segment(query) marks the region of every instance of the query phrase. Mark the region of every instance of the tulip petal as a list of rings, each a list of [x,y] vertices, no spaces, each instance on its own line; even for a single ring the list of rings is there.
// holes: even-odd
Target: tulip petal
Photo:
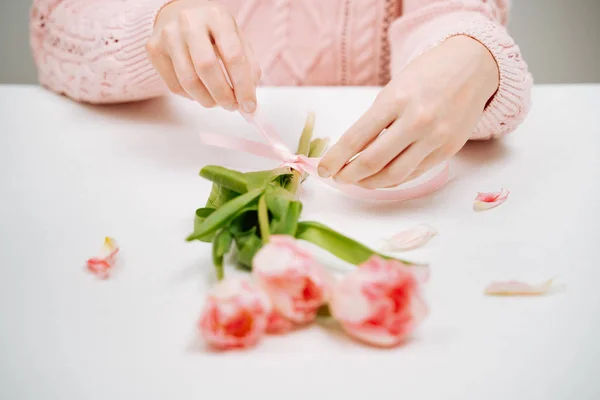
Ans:
[[[269,296],[277,313],[296,324],[305,324],[315,319],[317,311],[321,306],[327,303],[333,282],[333,278],[323,266],[315,260],[312,254],[300,247],[297,240],[290,236],[272,235],[269,243],[263,246],[254,257],[252,273],[258,284]]]
[[[387,251],[405,251],[415,249],[424,245],[432,238],[438,234],[437,230],[428,224],[420,224],[408,229],[400,232],[387,239],[385,249]]]
[[[405,341],[425,318],[428,314],[428,308],[422,297],[420,283],[426,274],[415,273],[414,268],[405,265],[395,260],[387,260],[377,256],[373,256],[355,270],[349,273],[334,286],[329,305],[333,317],[337,320],[348,335],[368,344],[383,347],[388,347],[398,345]]]
[[[101,279],[109,279],[117,260],[116,257],[120,249],[119,245],[114,238],[106,237],[98,256],[87,259],[87,270]]]
[[[293,330],[294,326],[293,322],[285,318],[277,312],[272,312],[269,316],[267,324],[266,331],[269,334],[275,335],[287,333],[292,330]]]
[[[490,193],[479,192],[476,197],[474,203],[473,207],[475,211],[481,211],[490,209],[498,206],[504,202],[507,198],[510,192],[506,189],[502,188],[499,192],[488,192]]]
[[[553,278],[540,284],[533,284],[517,281],[498,281],[490,283],[485,290],[485,295],[502,296],[529,296],[544,295],[550,293],[553,288]]]
[[[273,310],[268,295],[247,280],[234,278],[221,281],[211,289],[208,295],[198,323],[198,328],[202,337],[208,346],[218,349],[225,350],[240,348],[246,348],[256,345],[262,337],[267,329],[268,321]]]
[[[408,267],[409,266],[406,267],[415,277],[418,283],[422,285],[428,283],[428,282],[430,278],[430,269],[429,265],[415,265]]]

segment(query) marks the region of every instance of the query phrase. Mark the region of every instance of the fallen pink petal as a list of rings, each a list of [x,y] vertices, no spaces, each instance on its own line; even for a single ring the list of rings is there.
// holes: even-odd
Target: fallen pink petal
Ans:
[[[497,296],[536,296],[548,294],[556,287],[553,284],[553,278],[540,284],[531,284],[519,281],[498,281],[490,283],[488,287],[484,290],[486,295]]]
[[[490,193],[481,192],[476,196],[473,207],[475,211],[481,211],[490,209],[498,206],[505,202],[510,192],[506,189],[502,188],[499,192],[488,192]]]
[[[117,255],[120,249],[120,248],[116,240],[110,237],[106,237],[102,247],[98,255],[87,260],[87,270],[101,279],[108,279],[110,276],[113,270],[117,260]]]
[[[420,224],[408,229],[404,230],[398,233],[386,240],[385,251],[389,251],[396,252],[412,250],[423,246],[429,242],[438,233],[436,229],[427,224]]]

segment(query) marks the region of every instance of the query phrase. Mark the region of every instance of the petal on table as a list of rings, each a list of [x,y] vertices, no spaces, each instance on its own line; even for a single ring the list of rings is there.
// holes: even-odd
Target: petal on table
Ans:
[[[118,244],[114,238],[106,237],[102,247],[98,255],[87,260],[87,270],[101,279],[105,279],[109,278],[114,266],[116,262],[116,257],[120,249]]]
[[[418,248],[424,245],[438,233],[436,229],[427,224],[420,224],[408,229],[404,230],[394,235],[386,241],[385,251],[405,251]]]
[[[540,284],[530,284],[525,282],[515,281],[498,281],[490,283],[485,290],[485,295],[504,296],[529,296],[544,295],[550,293],[554,287],[553,286],[553,279],[552,279]]]
[[[499,192],[488,192],[490,193],[479,192],[474,201],[474,205],[473,207],[475,211],[479,211],[486,210],[496,207],[503,203],[507,198],[510,192],[506,189],[502,188]]]

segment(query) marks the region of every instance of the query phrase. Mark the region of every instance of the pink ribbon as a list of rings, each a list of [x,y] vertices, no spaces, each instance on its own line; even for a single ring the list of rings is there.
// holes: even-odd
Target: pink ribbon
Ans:
[[[266,122],[257,110],[253,115],[241,113],[245,120],[256,128],[269,144],[265,144],[241,138],[231,137],[207,132],[199,134],[203,144],[227,149],[236,150],[279,161],[281,165],[292,168],[302,173],[306,173],[318,180],[334,188],[354,197],[371,200],[392,201],[403,201],[425,196],[439,189],[447,183],[449,176],[449,168],[447,163],[442,171],[423,183],[413,187],[406,188],[375,190],[364,189],[353,185],[336,183],[333,179],[322,178],[318,175],[317,168],[321,158],[312,158],[295,154],[286,147],[277,131]]]

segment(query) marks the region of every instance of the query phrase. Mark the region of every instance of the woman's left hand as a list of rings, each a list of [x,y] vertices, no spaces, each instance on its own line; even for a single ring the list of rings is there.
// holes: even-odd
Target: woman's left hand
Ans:
[[[499,71],[493,56],[481,43],[467,36],[454,36],[415,59],[382,90],[370,108],[343,136],[324,157],[319,165],[319,174],[323,177],[332,177],[340,183],[353,183],[369,189],[392,187],[417,177],[454,155],[461,149],[470,137],[487,103],[496,91],[499,83]]]

